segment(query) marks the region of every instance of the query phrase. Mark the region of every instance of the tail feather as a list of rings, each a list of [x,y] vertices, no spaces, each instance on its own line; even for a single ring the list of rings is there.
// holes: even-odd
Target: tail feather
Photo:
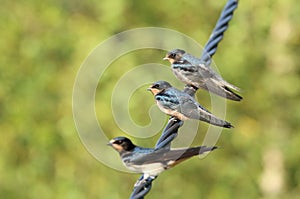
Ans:
[[[226,98],[236,101],[241,101],[243,98],[239,95],[234,92],[227,87],[225,85],[224,89],[226,90]]]
[[[192,156],[203,154],[203,153],[212,151],[218,148],[217,146],[208,147],[206,146],[198,146],[200,147],[195,147],[189,148],[181,155],[179,159],[183,159],[188,158]]]
[[[231,84],[230,84],[224,80],[222,81],[212,79],[207,81],[201,87],[213,93],[225,98],[236,101],[241,101],[243,98],[239,95],[232,91],[233,90],[239,91],[240,89]]]
[[[206,109],[203,107],[199,105],[198,109],[194,110],[190,112],[189,117],[193,119],[197,119],[211,124],[214,125],[226,128],[234,128],[234,126],[230,123],[221,119],[218,118],[211,113]]]
[[[218,118],[211,114],[212,115],[207,115],[209,116],[203,119],[207,120],[208,123],[218,126],[226,128],[234,128],[234,126],[230,123],[224,120],[222,120]]]
[[[230,89],[232,89],[236,91],[241,92],[241,89],[238,87],[233,85],[233,84],[226,82],[228,81],[223,80],[222,82],[224,85],[226,87]]]
[[[219,147],[214,146],[210,147],[204,146],[200,146],[198,147],[194,147],[180,150],[174,150],[169,152],[172,153],[172,157],[176,157],[176,158],[175,162],[174,159],[169,159],[172,161],[168,161],[168,167],[173,167],[181,162],[186,160],[192,157],[193,156],[199,155],[204,153],[212,151],[218,148]],[[184,152],[182,151],[184,150]]]

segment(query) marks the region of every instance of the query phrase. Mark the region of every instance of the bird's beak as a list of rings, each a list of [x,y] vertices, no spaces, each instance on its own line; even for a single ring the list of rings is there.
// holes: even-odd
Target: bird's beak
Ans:
[[[112,143],[110,142],[106,144],[108,145],[106,146],[112,146]]]
[[[151,85],[148,89],[147,87],[147,91],[151,91],[152,90],[152,86]]]
[[[169,58],[168,57],[164,57],[163,60],[169,60]]]

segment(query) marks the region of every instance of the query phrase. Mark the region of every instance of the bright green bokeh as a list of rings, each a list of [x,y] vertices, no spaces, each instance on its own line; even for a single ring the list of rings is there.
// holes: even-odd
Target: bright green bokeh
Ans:
[[[0,148],[0,198],[11,199],[17,198],[32,199],[38,198],[49,199],[64,198],[69,199],[102,198],[113,199],[129,197],[133,184],[139,175],[118,172],[103,165],[96,160],[86,151],[77,134],[72,116],[72,90],[77,71],[88,54],[98,44],[118,32],[139,27],[162,27],[177,30],[193,38],[202,44],[206,42],[226,1],[189,0],[181,1],[166,0],[162,1],[130,1],[126,0],[78,1],[57,0],[35,1],[11,1],[3,0],[0,7],[0,127],[1,131]],[[244,100],[240,103],[228,102],[227,111],[227,119],[237,127],[230,131],[225,130],[217,144],[223,148],[203,160],[195,158],[164,173],[154,182],[153,187],[147,198],[192,198],[223,199],[242,198],[246,199],[269,198],[287,199],[298,198],[300,194],[300,102],[300,66],[299,62],[300,46],[300,3],[295,0],[263,0],[259,1],[241,1],[214,59],[223,77],[230,82],[242,88]],[[120,68],[114,67],[107,71],[101,85],[101,95],[96,96],[96,107],[102,110],[96,113],[107,125],[103,127],[110,137],[123,135],[113,120],[110,107],[111,82],[115,82],[125,72],[136,65],[161,60],[164,53],[160,51],[146,50],[141,53],[131,54],[119,60]],[[146,111],[154,102],[152,96],[141,89],[137,95],[139,108],[134,102],[130,106],[137,123],[143,125],[149,123],[148,112],[144,113],[139,107],[144,104]],[[139,144],[145,146],[153,146],[158,136],[145,140],[134,140]],[[200,91],[198,97],[203,104],[209,104],[206,92]],[[200,134],[193,144],[200,144],[204,136]]]

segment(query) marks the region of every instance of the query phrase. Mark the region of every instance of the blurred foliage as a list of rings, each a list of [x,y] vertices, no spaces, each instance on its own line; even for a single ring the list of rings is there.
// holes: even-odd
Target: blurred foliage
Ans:
[[[154,1],[123,0],[81,1],[56,0],[34,1],[11,1],[3,0],[0,9],[0,28],[1,32],[0,47],[0,127],[2,134],[0,141],[0,197],[9,199],[20,198],[70,198],[74,199],[89,198],[129,198],[133,184],[139,175],[118,172],[101,164],[88,153],[80,141],[76,131],[72,116],[72,90],[77,71],[83,61],[96,45],[118,32],[133,28],[153,26],[173,29],[188,35],[204,45],[226,1],[191,0],[177,1],[167,0],[158,2]],[[228,30],[214,58],[224,78],[242,88],[244,100],[240,103],[228,102],[227,117],[237,128],[224,132],[218,142],[222,149],[202,160],[195,158],[164,173],[155,181],[148,198],[204,198],[208,199],[247,198],[298,198],[300,194],[300,124],[300,77],[299,55],[300,51],[300,4],[295,0],[264,0],[260,1],[241,1]],[[144,51],[142,59],[132,55],[125,58],[121,70],[117,66],[106,72],[100,93],[97,97],[97,106],[102,107],[100,118],[107,124],[104,128],[110,138],[123,134],[112,119],[110,107],[111,82],[115,81],[126,71],[138,64],[160,59],[165,52]],[[147,108],[154,103],[152,95],[145,92],[136,107],[131,104],[131,110],[136,110],[137,123],[143,125],[149,122],[148,118],[141,120],[145,109],[138,108],[144,103]],[[153,146],[158,136],[144,140],[134,141],[140,145]],[[194,144],[202,143],[199,135]]]

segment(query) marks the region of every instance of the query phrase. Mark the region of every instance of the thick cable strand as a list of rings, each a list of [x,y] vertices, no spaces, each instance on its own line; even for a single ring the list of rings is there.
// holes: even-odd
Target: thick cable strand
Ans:
[[[232,19],[234,10],[236,9],[238,4],[238,0],[228,0],[212,33],[209,39],[204,48],[204,51],[200,59],[208,64],[212,63],[211,62],[211,58],[216,52],[218,45],[223,38],[224,34],[228,27],[229,21]],[[170,148],[171,143],[176,137],[178,133],[178,129],[183,125],[183,121],[174,119],[175,118],[171,117],[168,122],[164,130],[163,131],[161,136],[157,142],[155,148],[157,150],[166,147]],[[152,183],[156,178],[149,177],[145,180],[143,174],[137,181],[134,187],[134,189],[129,199],[144,199],[144,196],[150,192],[152,186]],[[193,97],[194,97],[195,93],[198,90],[190,86],[186,85],[184,91]]]
[[[216,53],[218,45],[221,41],[223,38],[224,34],[227,29],[229,25],[229,23],[233,16],[234,12],[238,5],[238,0],[228,0],[228,1],[225,6],[214,29],[209,39],[204,48],[203,55],[202,53],[201,60],[203,61],[207,64],[210,65],[212,56]]]

